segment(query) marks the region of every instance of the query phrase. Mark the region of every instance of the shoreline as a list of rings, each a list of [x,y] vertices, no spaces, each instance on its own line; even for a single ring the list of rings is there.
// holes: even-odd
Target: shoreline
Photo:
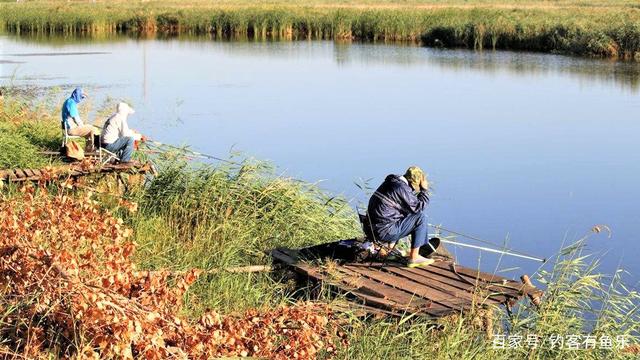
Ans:
[[[293,40],[350,40],[370,42],[409,42],[428,47],[509,50],[527,51],[640,61],[640,9],[629,6],[594,7],[499,4],[482,3],[478,5],[452,4],[415,4],[411,5],[377,4],[263,4],[207,5],[196,2],[193,6],[160,5],[134,2],[115,7],[102,3],[89,4],[45,3],[0,4],[0,25],[5,32],[11,34],[84,34],[93,38],[113,34],[125,34],[149,37],[161,37],[185,35],[210,35],[218,39]]]
[[[346,201],[312,184],[278,176],[270,164],[244,159],[216,166],[187,162],[173,155],[158,158],[158,173],[146,183],[137,183],[126,194],[109,185],[115,178],[88,178],[77,187],[70,183],[49,187],[3,187],[0,218],[23,221],[1,221],[3,261],[7,285],[0,303],[7,309],[0,331],[7,339],[0,353],[26,357],[64,358],[88,353],[97,358],[119,357],[124,348],[132,358],[142,358],[152,350],[162,354],[186,352],[196,357],[253,356],[264,358],[290,358],[301,349],[307,352],[300,359],[354,358],[413,358],[428,352],[439,358],[470,354],[481,360],[510,360],[528,357],[550,359],[630,358],[637,350],[639,294],[624,285],[621,271],[608,276],[599,271],[598,259],[588,259],[583,252],[588,239],[601,233],[604,228],[594,228],[581,239],[562,248],[533,279],[546,290],[539,306],[523,300],[512,312],[488,308],[495,321],[478,324],[479,307],[462,316],[455,315],[436,322],[410,314],[397,318],[359,318],[354,311],[335,313],[328,307],[339,303],[342,298],[307,287],[298,290],[284,274],[218,272],[214,269],[272,263],[265,251],[279,246],[297,248],[362,234],[353,210]],[[9,96],[0,102],[0,148],[4,154],[16,154],[15,163],[48,166],[37,150],[55,149],[61,141],[56,107],[28,104],[28,96],[22,100]],[[627,346],[618,345],[607,348],[580,348],[539,346],[517,350],[501,346],[508,338],[533,335],[547,342],[556,336],[628,340]],[[309,353],[308,339],[320,338],[325,339]],[[63,331],[77,340],[73,344],[56,335]],[[96,301],[80,295],[88,293],[107,302]],[[126,328],[120,325],[130,321],[141,325]],[[78,237],[78,230],[68,231],[73,226],[87,230]],[[301,301],[308,298],[318,300],[313,304]],[[45,331],[49,323],[57,332]],[[19,268],[30,270],[19,273],[11,270]],[[331,352],[316,351],[331,346]],[[282,356],[285,345],[290,351]],[[154,339],[156,347],[147,346]],[[53,249],[47,254],[41,248]]]

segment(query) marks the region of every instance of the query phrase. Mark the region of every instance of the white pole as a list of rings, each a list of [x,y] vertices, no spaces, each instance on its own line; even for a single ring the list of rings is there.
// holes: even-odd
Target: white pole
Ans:
[[[458,246],[471,248],[489,252],[507,255],[533,260],[545,263],[547,259],[543,259],[531,256],[513,253],[508,251],[504,251],[490,248],[473,245],[455,242],[450,240],[440,239],[442,243],[445,243]]]

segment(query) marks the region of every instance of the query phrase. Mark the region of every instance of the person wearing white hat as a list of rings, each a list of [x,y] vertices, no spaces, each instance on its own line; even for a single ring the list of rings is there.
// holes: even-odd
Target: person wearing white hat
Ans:
[[[144,141],[144,137],[130,129],[128,123],[128,117],[136,112],[127,104],[122,102],[117,105],[117,111],[108,118],[103,127],[100,140],[103,148],[116,154],[120,159],[121,164],[131,162],[131,158],[133,154],[135,144],[135,140],[140,140]]]

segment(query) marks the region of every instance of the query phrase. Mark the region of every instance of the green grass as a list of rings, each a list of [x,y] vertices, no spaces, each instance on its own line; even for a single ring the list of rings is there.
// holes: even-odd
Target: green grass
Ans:
[[[213,3],[199,0],[185,2],[170,1],[88,2],[37,1],[15,4],[0,4],[0,22],[7,32],[21,34],[26,33],[79,35],[89,35],[97,38],[116,33],[124,33],[142,36],[192,34],[201,35],[206,34],[220,38],[280,39],[349,39],[371,41],[410,41],[438,47],[463,47],[475,49],[510,49],[632,59],[640,59],[640,7],[633,1],[523,1],[481,1],[472,3],[460,0],[442,1],[411,1],[399,3],[381,0],[288,2],[280,1],[225,1]]]
[[[270,263],[270,257],[264,252],[278,246],[300,247],[359,235],[356,217],[344,199],[327,196],[314,185],[276,176],[271,167],[263,163],[246,160],[240,165],[192,168],[188,164],[173,161],[160,165],[160,173],[150,181],[140,198],[140,211],[132,221],[136,230],[136,240],[140,246],[141,266],[182,270],[190,268],[211,269],[233,266]],[[200,283],[194,296],[202,300],[194,303],[197,308],[213,307],[228,310],[257,306],[276,301],[275,295],[283,293],[282,286],[269,277],[261,275],[214,275],[207,276],[207,282]]]
[[[52,159],[40,153],[45,150],[57,151],[61,143],[61,133],[59,129],[59,122],[53,121],[50,110],[44,103],[34,104],[22,101],[14,97],[10,89],[5,96],[7,100],[0,100],[0,169],[21,168],[40,168],[50,164]]]

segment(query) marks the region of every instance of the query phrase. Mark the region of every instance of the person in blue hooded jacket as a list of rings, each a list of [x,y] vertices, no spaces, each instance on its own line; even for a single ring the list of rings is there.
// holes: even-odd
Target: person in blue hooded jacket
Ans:
[[[434,261],[426,258],[419,254],[420,247],[426,244],[428,240],[428,219],[425,209],[429,202],[429,184],[423,171],[419,167],[413,166],[408,168],[405,174],[401,176],[392,174],[387,176],[384,181],[371,197],[368,206],[367,213],[373,235],[378,242],[393,244],[411,234],[411,248],[407,262],[409,267],[416,267],[429,265]]]
[[[61,125],[64,130],[66,128],[68,134],[72,136],[78,136],[86,138],[86,150],[84,151],[90,152],[94,151],[94,135],[95,131],[93,126],[88,124],[84,124],[80,116],[78,109],[78,104],[86,97],[81,88],[77,87],[72,93],[70,97],[65,100],[61,110]]]

